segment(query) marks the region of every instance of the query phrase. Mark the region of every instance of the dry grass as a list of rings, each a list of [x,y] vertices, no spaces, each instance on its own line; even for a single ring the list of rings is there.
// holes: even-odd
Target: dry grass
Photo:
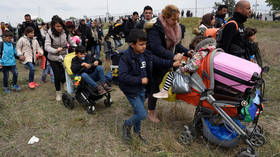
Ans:
[[[191,144],[187,146],[181,145],[177,140],[185,124],[190,124],[192,120],[194,111],[194,107],[183,102],[169,103],[163,101],[159,101],[157,109],[161,123],[157,124],[152,123],[148,120],[144,120],[142,129],[143,135],[148,139],[149,145],[143,145],[136,139],[129,143],[125,143],[121,137],[121,123],[132,114],[132,110],[128,102],[116,85],[112,94],[114,104],[109,108],[105,108],[102,100],[98,101],[96,108],[97,110],[94,115],[88,115],[81,105],[77,104],[73,110],[66,109],[62,104],[55,101],[55,90],[54,85],[49,82],[33,90],[27,88],[28,71],[20,64],[18,64],[19,76],[19,84],[23,89],[19,92],[13,92],[9,95],[4,94],[1,89],[0,112],[0,156],[8,156],[12,157],[17,156],[85,156],[151,156],[160,157],[187,156],[232,157],[238,152],[239,148],[246,145],[241,144],[238,148],[224,149],[208,143],[207,141],[200,137]],[[265,104],[265,110],[260,122],[264,126],[267,143],[262,147],[257,149],[260,156],[280,156],[280,129],[279,122],[280,118],[279,113],[280,109],[279,105],[280,81],[279,52],[280,48],[279,41],[280,27],[276,28],[267,27],[259,29],[258,38],[264,59],[266,65],[272,66],[269,74],[265,75],[266,83],[266,96],[269,100],[269,103]],[[183,42],[186,46],[192,38],[190,34],[192,24],[188,24],[186,37]],[[40,138],[40,142],[29,146],[26,142],[34,135]],[[36,79],[38,82],[41,70],[37,66]],[[2,73],[0,79],[2,85]],[[195,24],[197,20],[192,20]]]

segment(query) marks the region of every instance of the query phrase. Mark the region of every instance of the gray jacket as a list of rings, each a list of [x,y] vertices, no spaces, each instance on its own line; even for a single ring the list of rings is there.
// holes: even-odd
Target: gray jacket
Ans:
[[[48,53],[48,59],[52,61],[61,61],[60,55],[64,58],[68,52],[67,48],[66,50],[67,44],[67,42],[72,46],[76,46],[75,42],[71,40],[70,36],[68,39],[68,42],[67,40],[66,33],[63,31],[59,37],[54,36],[50,28],[48,31],[48,34],[46,35],[45,44],[45,49]],[[60,47],[65,48],[60,52],[58,54],[58,48]],[[51,44],[51,37],[53,41]]]

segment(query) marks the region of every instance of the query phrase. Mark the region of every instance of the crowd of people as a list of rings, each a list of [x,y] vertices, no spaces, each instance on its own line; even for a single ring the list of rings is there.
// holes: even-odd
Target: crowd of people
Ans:
[[[245,28],[244,24],[251,15],[251,7],[249,1],[240,1],[236,4],[233,16],[228,21],[224,18],[227,13],[227,6],[223,5],[219,6],[215,14],[211,13],[205,14],[202,18],[201,24],[195,32],[196,36],[192,41],[188,49],[181,44],[182,37],[184,37],[184,25],[178,23],[180,14],[184,15],[175,5],[167,5],[158,17],[153,17],[153,10],[151,6],[145,6],[140,21],[138,12],[133,12],[131,18],[125,19],[119,19],[114,23],[110,21],[108,33],[104,34],[102,24],[95,20],[82,19],[78,24],[73,21],[64,21],[57,15],[53,16],[50,23],[42,23],[40,27],[36,23],[31,20],[29,13],[24,16],[25,20],[18,30],[18,39],[14,37],[14,30],[8,26],[3,29],[1,22],[2,40],[0,47],[1,53],[0,64],[3,74],[3,85],[5,93],[10,93],[10,89],[8,84],[9,70],[13,75],[12,88],[17,91],[21,90],[17,82],[18,74],[16,64],[16,57],[29,71],[29,81],[28,86],[33,89],[40,85],[34,81],[36,63],[40,58],[43,71],[41,79],[44,83],[48,74],[50,74],[56,91],[56,100],[61,101],[63,86],[66,81],[63,63],[65,55],[71,52],[75,52],[76,57],[73,58],[71,68],[72,72],[76,75],[81,75],[82,79],[98,91],[101,95],[112,90],[111,86],[107,84],[101,59],[101,46],[104,46],[105,60],[109,61],[113,51],[127,43],[128,49],[124,51],[119,64],[119,87],[126,97],[134,111],[133,115],[123,123],[123,137],[127,140],[131,140],[131,131],[132,127],[137,136],[141,140],[146,143],[146,139],[141,136],[141,121],[148,117],[151,121],[156,123],[160,122],[155,111],[158,98],[168,98],[168,90],[174,77],[173,73],[169,73],[168,78],[163,89],[158,88],[165,74],[173,68],[178,68],[185,72],[194,72],[199,66],[202,59],[206,56],[209,51],[201,51],[197,54],[199,42],[206,40],[205,45],[200,45],[200,48],[205,47],[209,49],[221,48],[228,53],[249,60],[259,63],[257,56],[257,46],[254,41],[257,30],[253,28]],[[217,43],[213,36],[209,35],[205,35],[206,31],[215,28],[217,31],[222,29],[221,39]],[[143,104],[148,97],[148,113]],[[189,58],[187,62],[183,65],[183,58]],[[187,17],[191,17],[192,13],[187,11]],[[83,68],[87,69],[82,73],[78,72]],[[114,41],[114,45],[111,43],[110,38]]]

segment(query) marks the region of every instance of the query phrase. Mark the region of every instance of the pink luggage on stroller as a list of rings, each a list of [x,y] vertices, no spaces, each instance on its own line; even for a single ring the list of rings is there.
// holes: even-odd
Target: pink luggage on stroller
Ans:
[[[255,85],[253,80],[258,78],[259,77],[262,70],[257,64],[241,58],[232,55],[227,53],[220,52],[214,58],[214,79],[219,82],[236,89],[242,92],[245,92],[247,88],[251,88]]]

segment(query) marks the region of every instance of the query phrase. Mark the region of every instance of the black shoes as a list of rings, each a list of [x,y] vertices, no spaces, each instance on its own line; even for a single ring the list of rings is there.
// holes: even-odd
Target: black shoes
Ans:
[[[132,139],[131,134],[131,126],[129,126],[124,122],[123,126],[122,127],[123,136],[124,140],[129,141]]]

